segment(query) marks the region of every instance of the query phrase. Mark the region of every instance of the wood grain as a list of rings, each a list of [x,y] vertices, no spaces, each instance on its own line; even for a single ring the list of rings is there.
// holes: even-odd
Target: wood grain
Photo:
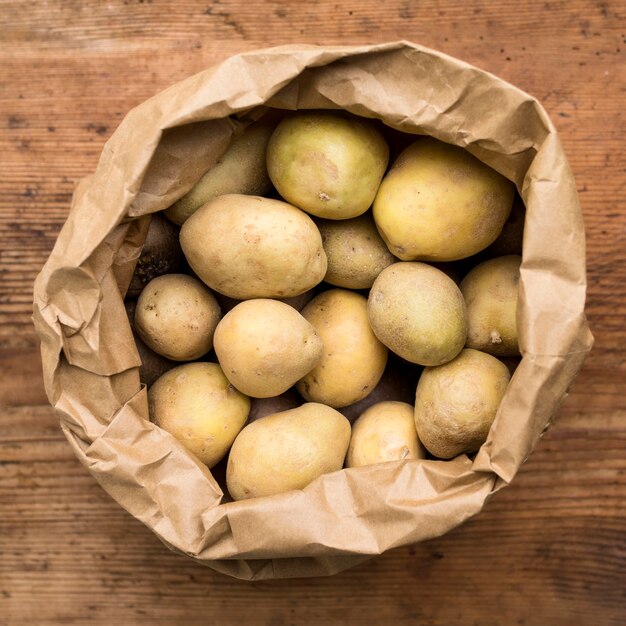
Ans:
[[[4,504],[0,530],[0,598],[4,598],[6,624],[142,622],[169,624],[183,619],[187,623],[216,623],[311,624],[382,624],[392,620],[402,624],[619,624],[623,618],[624,600],[623,569],[626,544],[624,525],[626,503],[615,495],[626,488],[626,431],[623,413],[607,421],[602,414],[576,417],[549,431],[512,486],[498,494],[478,517],[443,538],[392,552],[332,578],[251,583],[231,580],[167,551],[152,534],[110,500],[73,457],[58,430],[51,408],[7,408],[2,416],[5,433],[0,440],[0,502]],[[49,622],[41,622],[42,607]]]
[[[285,624],[522,624],[527,625],[624,624],[626,617],[626,181],[622,155],[626,133],[625,90],[626,11],[622,1],[463,2],[459,0],[308,2],[214,0],[171,2],[53,0],[49,2],[0,1],[0,625],[134,623]],[[235,53],[283,43],[368,43],[406,39],[436,48],[497,74],[539,98],[557,126],[577,182],[586,223],[589,277],[588,314],[597,343],[555,422],[511,486],[496,495],[478,517],[444,537],[409,548],[398,549],[333,578],[250,583],[231,580],[167,551],[149,531],[118,507],[75,460],[47,403],[41,380],[38,348],[31,322],[32,283],[66,218],[74,184],[94,169],[103,145],[129,109],[167,86]]]

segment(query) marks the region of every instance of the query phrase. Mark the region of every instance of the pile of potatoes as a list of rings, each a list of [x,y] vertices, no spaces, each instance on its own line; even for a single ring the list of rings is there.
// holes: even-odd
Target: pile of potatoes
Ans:
[[[301,489],[322,474],[350,467],[407,459],[448,459],[477,451],[485,441],[519,355],[515,320],[524,210],[512,183],[464,150],[429,137],[404,134],[367,119],[335,111],[301,111],[278,116],[272,111],[247,127],[192,190],[152,221],[127,297],[127,307],[142,360],[141,378],[148,386],[150,417],[218,475],[222,466],[229,495],[237,500]]]

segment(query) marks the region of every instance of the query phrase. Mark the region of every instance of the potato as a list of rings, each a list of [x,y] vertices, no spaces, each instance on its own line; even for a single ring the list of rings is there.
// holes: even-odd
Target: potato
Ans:
[[[497,356],[519,356],[519,351],[516,318],[519,276],[522,257],[515,255],[508,255],[483,262],[471,270],[459,285],[467,306],[469,327],[466,346]]]
[[[227,378],[239,390],[249,396],[267,398],[283,393],[314,368],[322,356],[323,346],[322,340],[314,327],[298,312],[287,304],[272,299],[251,299],[239,304],[226,314],[216,328],[214,340],[215,352]]]
[[[344,289],[331,289],[316,296],[302,311],[302,315],[315,327],[323,342],[324,347],[323,356],[314,369],[304,376],[296,385],[299,392],[306,400],[323,403],[336,408],[347,406],[367,396],[378,383],[384,371],[387,358],[387,349],[375,336],[369,324],[367,313],[367,300],[361,295]]]
[[[386,401],[397,401],[412,404],[414,400],[416,386],[423,368],[402,359],[393,353],[389,351],[387,364],[379,382],[366,397],[350,405],[337,409],[352,423],[369,408],[375,404]]]
[[[275,126],[273,122],[262,119],[247,127],[240,136],[233,141],[226,151],[186,195],[181,198],[165,211],[165,215],[176,224],[181,225],[201,206],[213,198],[221,195],[230,194],[263,195],[270,191],[271,185],[266,166],[266,152],[267,144]]]
[[[144,343],[135,331],[133,335],[141,361],[141,365],[139,371],[140,382],[150,387],[161,375],[179,365],[179,362],[174,361],[160,355],[153,351]]]
[[[303,400],[294,387],[277,396],[268,398],[251,398],[251,406],[248,421],[250,423],[268,415],[296,408],[303,404]]]
[[[489,245],[498,237],[511,210],[515,189],[512,183],[463,149],[440,142],[432,138],[422,138],[410,145],[398,158],[381,183],[373,205],[373,215],[380,234],[394,255],[403,260],[449,261],[461,259],[475,254]]]
[[[380,272],[386,267],[398,260],[390,253],[386,245],[378,233],[370,214],[365,214],[358,217],[346,220],[320,220],[316,222],[321,234],[324,249],[327,257],[328,265],[325,280],[328,284],[351,289],[369,289]]]
[[[440,365],[454,358],[464,346],[467,335],[467,316],[465,304],[461,293],[454,281],[441,271],[425,263],[413,262],[399,262],[388,267],[379,275],[370,291],[368,301],[368,313],[372,328],[379,340],[395,353],[413,363],[428,366]]]
[[[174,225],[158,213],[154,213],[151,218],[146,237],[126,295],[130,297],[137,297],[150,280],[164,274],[178,272],[183,262],[183,254],[180,246],[178,230]]]
[[[430,262],[427,264],[440,270],[455,282],[455,284],[459,285],[462,279],[462,270],[463,262],[459,263],[447,262]]]
[[[218,303],[210,291],[198,279],[182,274],[167,274],[151,280],[139,296],[135,313],[135,327],[142,340],[153,350],[159,354],[175,361],[185,361],[197,359],[205,354],[212,348],[214,332],[221,315]]]
[[[135,322],[136,300],[126,300],[124,304],[129,318],[129,321],[139,356],[141,360],[141,365],[139,369],[139,375],[140,381],[149,387],[163,374],[174,367],[180,364],[158,354],[151,349],[142,341],[135,328]]]
[[[320,475],[342,469],[350,438],[350,424],[340,413],[325,405],[314,403],[307,403],[298,408],[266,416],[246,426],[237,437],[229,454],[226,477],[229,494],[236,500],[272,495],[292,490],[302,489]]]
[[[415,426],[413,405],[401,402],[389,401],[375,404],[365,411],[353,425],[351,438],[347,454],[346,467],[356,467],[391,461],[396,461],[406,459],[423,459],[426,455],[424,448],[419,442]]]
[[[514,254],[521,255],[522,251],[525,216],[526,209],[520,196],[516,194],[513,203],[511,212],[500,233],[496,240],[481,253],[481,258],[490,258]]]
[[[279,298],[280,301],[285,303],[292,307],[297,311],[301,311],[313,298],[316,294],[316,290],[312,289],[298,295],[286,298]]]
[[[149,413],[153,422],[174,436],[202,462],[211,468],[225,455],[247,419],[250,406],[250,399],[235,389],[224,375],[219,365],[213,363],[197,362],[177,366],[163,375],[153,384],[148,393]]]
[[[441,366],[424,369],[416,390],[415,411],[415,424],[419,439],[430,453],[441,459],[450,459],[462,453],[476,452],[485,441],[508,384],[510,377],[507,367],[496,358],[488,354],[471,349],[464,349],[454,360]]]
[[[315,290],[311,289],[299,295],[287,298],[277,298],[277,300],[285,303],[292,307],[297,311],[300,311],[315,295]],[[225,314],[231,310],[243,300],[231,298],[215,291],[215,296],[219,304],[223,314]]]
[[[267,165],[270,179],[282,197],[299,208],[316,216],[331,219],[345,219],[358,216],[370,207],[387,166],[389,150],[384,137],[370,121],[339,113],[314,112],[295,114],[281,121],[272,135],[267,148]]]
[[[218,197],[201,207],[183,225],[180,236],[183,251],[194,272],[211,288],[227,296],[238,299],[292,297],[303,293],[319,283],[326,273],[327,263],[319,231],[309,216],[285,202],[258,197],[233,194]]]

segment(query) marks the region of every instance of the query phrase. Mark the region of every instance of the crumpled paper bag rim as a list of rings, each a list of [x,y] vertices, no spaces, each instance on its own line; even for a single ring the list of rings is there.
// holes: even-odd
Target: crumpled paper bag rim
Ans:
[[[242,53],[170,87],[131,111],[105,146],[98,168],[76,193],[71,214],[35,287],[34,320],[41,338],[46,390],[62,419],[62,427],[79,459],[118,502],[152,529],[166,545],[223,572],[243,579],[331,574],[389,548],[440,535],[478,512],[492,493],[510,481],[544,431],[593,343],[584,318],[584,232],[574,183],[552,123],[536,100],[495,76],[449,56],[405,41],[369,46],[286,46]],[[180,139],[179,126],[198,123],[223,149],[234,132],[230,115],[263,106],[287,109],[306,108],[341,108],[382,121],[393,128],[431,135],[462,146],[515,181],[527,207],[519,312],[523,356],[487,441],[472,462],[465,455],[452,461],[411,461],[345,470],[320,477],[304,490],[244,502],[219,504],[222,492],[208,471],[170,436],[147,421],[147,403],[137,375],[138,356],[128,329],[121,328],[115,351],[107,347],[112,338],[110,318],[119,320],[124,280],[129,280],[148,224],[140,216],[165,208],[188,189],[176,185],[175,167],[169,182],[154,169],[159,151],[176,160],[189,144]],[[507,102],[511,119],[494,110],[497,124],[489,129],[478,113],[472,125],[460,113],[472,102],[478,111],[483,105],[477,93]],[[401,69],[431,89],[431,93],[404,99],[413,84],[394,75]],[[542,228],[566,243],[564,249],[540,250],[548,235]],[[552,325],[555,301],[564,317],[557,333]],[[197,161],[205,163],[215,156],[196,145]],[[96,390],[101,403],[91,406],[86,391]],[[102,194],[104,179],[110,182],[111,198]],[[190,513],[180,507],[198,497]],[[430,70],[430,83],[416,72]],[[547,210],[556,197],[559,211]],[[534,140],[525,142],[525,124]],[[526,421],[512,419],[521,409]],[[508,136],[498,125],[510,127]]]

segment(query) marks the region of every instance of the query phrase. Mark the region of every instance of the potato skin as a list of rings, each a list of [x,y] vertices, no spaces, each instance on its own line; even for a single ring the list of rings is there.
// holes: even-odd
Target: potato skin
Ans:
[[[148,392],[149,412],[153,422],[174,436],[188,449],[211,469],[226,453],[247,419],[250,407],[250,399],[235,389],[225,377],[220,366],[214,363],[196,362],[178,366],[162,375],[152,386]]]
[[[292,307],[297,311],[301,311],[304,306],[316,295],[316,289],[311,289],[299,295],[287,298],[278,298],[277,300],[285,303]],[[243,301],[223,295],[216,291],[214,294],[224,315],[234,308],[238,304]]]
[[[516,255],[509,255],[486,261],[478,265],[469,272],[459,285],[467,306],[469,328],[466,346],[497,356],[518,356],[519,352],[516,317],[521,257]]]
[[[213,294],[198,280],[185,274],[168,274],[152,279],[140,294],[135,311],[135,327],[138,334],[147,346],[157,353],[175,361],[185,361],[197,359],[205,354],[212,348],[214,331],[221,316],[220,308]]]
[[[464,346],[467,335],[467,316],[465,303],[461,293],[454,281],[441,271],[427,264],[418,262],[399,262],[384,269],[374,283],[368,297],[368,312],[371,325],[377,337],[392,351],[410,362],[426,366],[440,365],[454,358]]]
[[[329,263],[325,277],[326,282],[335,286],[351,289],[369,289],[380,272],[386,267],[398,261],[389,251],[385,243],[380,236],[369,213],[355,218],[344,220],[320,220],[316,222],[321,234],[324,248]]]
[[[304,402],[302,398],[298,393],[296,389],[293,387],[285,392],[275,397],[263,398],[251,398],[251,406],[248,419],[249,424],[265,416],[300,407]]]
[[[323,403],[335,408],[345,407],[365,397],[376,387],[384,371],[387,359],[387,348],[376,338],[369,324],[367,313],[367,301],[362,295],[343,289],[331,289],[318,295],[302,310],[302,314],[316,329],[324,344],[323,355],[317,366],[301,379],[296,386],[300,394],[308,401]]]
[[[480,257],[485,259],[514,254],[518,256],[522,254],[523,239],[525,218],[526,211],[525,206],[520,196],[516,194],[513,203],[511,212],[500,233],[496,240],[481,253]]]
[[[167,218],[176,224],[181,225],[199,208],[214,197],[227,194],[265,195],[271,187],[266,165],[266,152],[267,144],[275,126],[273,122],[262,119],[248,126],[239,137],[235,139],[213,167],[209,169],[189,192],[164,212]]]
[[[364,213],[371,205],[388,163],[389,149],[383,136],[370,121],[338,113],[315,112],[294,114],[281,121],[271,136],[267,149],[267,165],[270,178],[282,197],[310,214],[329,219],[347,219]]]
[[[375,404],[366,410],[356,421],[352,427],[352,434],[346,460],[346,467],[356,467],[391,461],[395,461],[407,459],[425,459],[426,453],[418,438],[415,426],[413,406],[404,402],[388,401]]]
[[[441,366],[424,369],[416,390],[415,411],[415,424],[419,439],[430,453],[441,459],[450,459],[462,453],[476,452],[485,441],[510,379],[508,368],[496,358],[488,354],[471,349],[464,349],[454,360]]]
[[[291,387],[317,364],[322,356],[323,346],[322,339],[312,325],[294,308],[285,303],[269,299],[251,299],[239,304],[226,314],[216,328],[214,342],[216,354],[226,376],[235,387],[247,395],[258,398],[268,398],[279,395]]]
[[[151,218],[146,237],[126,295],[127,297],[136,298],[150,281],[158,276],[170,273],[176,273],[180,270],[183,260],[183,254],[180,246],[178,229],[169,221],[159,213],[154,213]]]
[[[326,273],[327,263],[319,231],[308,215],[285,202],[254,196],[231,194],[215,198],[196,211],[182,226],[180,238],[183,251],[192,269],[208,286],[224,295],[237,299],[293,297],[302,294],[319,283]]]
[[[343,465],[350,438],[350,424],[340,413],[325,405],[314,403],[307,403],[298,408],[266,416],[246,426],[238,435],[229,454],[226,477],[228,491],[234,500],[266,496],[303,488],[322,474],[340,470]]]
[[[498,237],[511,210],[515,189],[512,183],[463,149],[440,142],[432,138],[423,138],[410,145],[398,158],[381,183],[373,205],[374,220],[382,237],[393,254],[402,260],[449,261],[461,259],[475,254],[488,246]]]
[[[130,325],[141,362],[139,373],[140,382],[145,383],[148,388],[163,374],[174,367],[180,364],[158,354],[151,349],[142,341],[135,328],[135,314],[137,301],[130,299],[124,302]]]
[[[412,404],[414,401],[416,385],[423,368],[402,359],[393,353],[389,351],[387,364],[379,382],[367,396],[353,404],[337,409],[353,424],[363,412],[375,404],[385,401],[397,401]]]

